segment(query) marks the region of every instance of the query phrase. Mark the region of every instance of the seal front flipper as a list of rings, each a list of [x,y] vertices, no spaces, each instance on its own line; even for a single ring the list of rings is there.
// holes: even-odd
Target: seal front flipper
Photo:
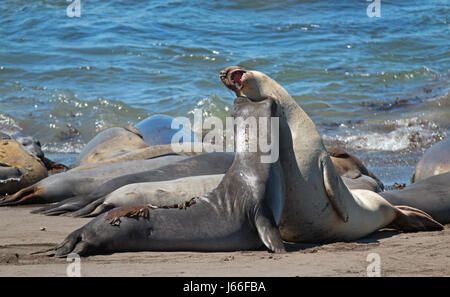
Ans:
[[[255,226],[257,230],[259,236],[262,241],[267,248],[272,251],[278,253],[285,253],[286,251],[277,225],[270,209],[264,204],[257,210],[255,218]]]
[[[396,212],[396,218],[386,227],[395,229],[406,232],[431,231],[439,230],[443,230],[444,226],[434,220],[431,216],[424,212],[418,209],[412,207],[406,206],[395,206]]]
[[[330,157],[326,156],[321,158],[321,165],[323,173],[323,182],[328,200],[337,214],[344,222],[348,222],[348,214],[344,202],[340,199],[344,196],[339,193],[349,189],[342,189],[342,187],[345,187],[339,176],[336,171]]]

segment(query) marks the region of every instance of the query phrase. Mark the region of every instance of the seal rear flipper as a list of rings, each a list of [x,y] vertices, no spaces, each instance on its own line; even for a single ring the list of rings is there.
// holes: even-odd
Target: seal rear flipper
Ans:
[[[434,220],[431,216],[424,212],[418,209],[407,206],[395,206],[396,212],[396,218],[386,227],[395,229],[406,232],[430,231],[443,230],[445,227],[438,222]]]
[[[80,255],[80,256],[84,256],[87,255],[88,251],[88,247],[87,243],[82,240],[82,235],[84,227],[81,228],[74,231],[66,237],[66,238],[61,244],[56,247],[56,250],[55,257],[65,257],[71,253],[76,253]]]
[[[92,212],[85,215],[79,217],[87,218],[88,217],[93,217],[97,216],[114,208],[115,208],[115,206],[111,204],[105,204],[103,203],[101,204],[95,208]]]
[[[5,196],[0,199],[0,206],[9,206],[26,204],[39,203],[44,203],[46,202],[41,196],[45,189],[34,185],[25,188],[10,196]]]
[[[73,212],[69,214],[69,216],[76,217],[89,217],[91,213],[93,213],[96,208],[100,205],[102,205],[106,198],[106,196],[105,196],[95,200],[89,204],[80,209]]]
[[[264,204],[259,209],[256,215],[255,220],[255,225],[259,236],[261,240],[268,249],[274,252],[279,253],[284,253],[286,252],[278,227],[275,222],[273,215],[270,209]]]
[[[63,201],[53,204],[42,209],[40,212],[41,213],[48,216],[53,216],[65,214],[65,213],[75,211],[79,209],[83,206],[85,205],[84,201],[86,197],[85,195],[77,195],[79,196],[74,196],[70,198],[64,199]]]
[[[325,157],[321,159],[321,164],[323,175],[323,182],[325,189],[326,194],[331,205],[338,215],[344,222],[348,222],[348,213],[344,203],[340,198],[345,195],[340,195],[341,185],[345,187],[340,179],[340,177],[337,173],[331,160],[330,157]]]

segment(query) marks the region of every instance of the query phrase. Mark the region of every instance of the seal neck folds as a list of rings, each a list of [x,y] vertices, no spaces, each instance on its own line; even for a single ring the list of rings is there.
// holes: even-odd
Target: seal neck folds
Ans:
[[[262,179],[266,179],[271,165],[278,161],[278,119],[275,115],[276,109],[276,105],[270,98],[259,102],[253,102],[247,98],[241,97],[235,98],[233,117],[234,118],[236,159],[234,163],[238,166],[245,167],[245,171],[266,172],[267,176],[261,176]]]

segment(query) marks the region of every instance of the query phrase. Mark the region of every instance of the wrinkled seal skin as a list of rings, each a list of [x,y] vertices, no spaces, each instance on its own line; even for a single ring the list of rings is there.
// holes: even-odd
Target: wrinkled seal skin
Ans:
[[[43,179],[49,175],[46,168],[39,158],[26,151],[24,147],[17,141],[10,139],[2,139],[0,142],[0,196],[9,195],[13,194],[25,187],[27,187]]]
[[[450,171],[450,138],[447,138],[435,144],[427,150],[417,164],[416,169],[411,178],[412,183],[425,179],[434,175],[441,174]]]
[[[219,75],[223,83],[230,89],[235,91],[236,95],[248,98],[253,101],[260,101],[269,98],[277,103],[280,120],[280,159],[286,182],[286,200],[280,223],[280,231],[283,239],[287,241],[300,242],[327,242],[341,240],[354,240],[367,235],[381,228],[389,226],[403,231],[440,230],[444,227],[434,220],[427,214],[417,209],[402,206],[394,207],[375,192],[364,190],[355,190],[351,192],[345,185],[333,165],[329,155],[313,122],[303,110],[296,103],[283,87],[262,72],[246,70],[237,66],[230,66],[221,71]]]
[[[280,215],[284,196],[279,183],[271,183],[271,175],[277,164],[261,163],[261,152],[249,152],[244,150],[238,151],[232,165],[217,188],[202,197],[195,198],[175,208],[158,208],[154,209],[149,206],[138,206],[115,209],[98,217],[83,227],[73,232],[56,249],[56,256],[62,257],[73,252],[83,256],[99,253],[128,251],[157,250],[228,251],[257,249],[264,244],[270,251],[281,252],[285,251],[277,226],[276,217]],[[239,99],[236,103],[236,115],[244,117],[253,116],[269,116],[273,113],[271,100],[254,103]],[[279,214],[271,206],[275,204]],[[237,133],[245,133],[245,128]],[[270,191],[271,186],[277,188]]]
[[[15,194],[4,198],[0,200],[0,206],[6,206],[24,204],[31,204],[57,202],[71,197],[90,193],[107,181],[118,176],[146,170],[150,168],[155,168],[185,159],[187,157],[179,156],[168,156],[155,159],[113,164],[98,167],[90,170],[76,171],[70,170],[66,172],[53,175],[46,178],[19,191]]]
[[[438,175],[434,175],[425,179],[423,179],[400,190],[391,190],[380,193],[381,196],[394,205],[404,205],[420,209],[431,215],[434,219],[442,224],[446,224],[450,223],[450,172],[446,172]]]
[[[197,156],[182,160],[178,162],[150,170],[142,171],[134,173],[122,175],[108,180],[88,194],[83,194],[54,205],[45,208],[44,214],[49,215],[57,215],[69,212],[73,212],[72,216],[83,216],[91,212],[104,201],[106,195],[123,186],[136,183],[170,180],[190,176],[218,174],[224,174],[230,167],[234,157],[234,153],[206,153]]]

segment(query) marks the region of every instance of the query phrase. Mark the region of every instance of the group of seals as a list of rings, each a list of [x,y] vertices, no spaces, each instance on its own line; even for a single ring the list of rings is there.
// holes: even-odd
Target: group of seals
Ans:
[[[376,193],[366,190],[358,190],[350,191],[344,184],[333,165],[329,155],[313,122],[282,86],[265,74],[257,71],[249,71],[237,66],[230,66],[220,72],[220,78],[225,85],[236,93],[237,97],[245,97],[256,102],[268,99],[272,99],[277,105],[280,118],[280,161],[283,169],[286,182],[286,200],[280,223],[280,230],[282,238],[287,241],[300,242],[327,242],[339,240],[353,240],[369,234],[380,228],[391,226],[401,230],[411,231],[428,230],[439,230],[444,227],[422,211],[409,207],[393,206]]]
[[[116,127],[105,130],[96,135],[83,149],[78,156],[75,162],[74,166],[82,169],[95,167],[95,166],[119,162],[145,159],[166,154],[173,153],[169,145],[175,133],[183,140],[190,140],[186,142],[195,142],[199,140],[194,133],[170,116],[164,115],[153,115],[141,121],[135,125],[131,125],[125,128]]]
[[[32,204],[57,202],[80,195],[86,195],[95,190],[106,182],[116,177],[127,174],[134,173],[159,167],[185,159],[187,157],[181,156],[166,156],[153,159],[110,164],[87,170],[71,170],[50,176],[36,183],[17,192],[13,195],[7,196],[0,201],[0,206],[6,206],[22,204]]]
[[[282,183],[273,182],[272,176],[281,170],[278,163],[261,163],[261,150],[249,152],[245,144],[256,140],[249,137],[245,129],[235,129],[245,141],[235,142],[238,147],[233,163],[216,189],[200,197],[195,197],[182,204],[172,208],[148,205],[140,205],[115,209],[96,218],[81,228],[73,232],[56,249],[56,256],[65,256],[72,252],[82,256],[97,253],[124,251],[161,250],[232,251],[237,250],[256,249],[264,244],[270,251],[281,252],[285,250],[277,225],[283,206],[284,195]],[[246,118],[250,116],[261,117],[270,117],[274,111],[274,105],[272,101],[251,102],[239,97],[235,103],[235,116]]]
[[[39,171],[32,167],[33,163],[26,158],[27,168],[33,168],[33,174],[28,174],[21,178],[22,182],[18,184],[16,175],[22,174],[26,171],[4,165],[0,170],[0,177],[7,176],[2,184],[5,191],[0,188],[0,202],[0,206],[16,205],[21,204],[57,202],[77,196],[87,195],[108,180],[119,176],[149,170],[164,165],[171,164],[173,160],[180,160],[186,158],[181,156],[192,156],[199,153],[194,152],[178,153],[173,150],[170,140],[175,133],[182,136],[182,140],[187,139],[193,141],[198,141],[193,132],[181,126],[171,129],[172,118],[168,116],[154,115],[142,121],[135,126],[124,128],[114,127],[101,132],[88,143],[79,155],[71,170],[57,175],[53,175],[47,178],[47,174],[34,178]],[[137,160],[155,159],[159,157],[173,155],[178,157],[142,162]],[[55,164],[44,157],[42,152],[42,162],[46,165],[56,166]],[[21,151],[17,150],[7,155],[22,155]],[[154,139],[147,143],[143,139]],[[23,149],[28,147],[32,148],[31,144]]]
[[[237,94],[235,115],[246,117],[251,115],[263,117],[280,116],[280,163],[264,164],[256,161],[261,152],[228,154],[220,153],[202,154],[155,169],[120,175],[103,183],[97,181],[95,189],[84,193],[72,193],[73,198],[40,210],[47,214],[58,214],[73,211],[75,216],[96,215],[107,211],[80,229],[71,233],[57,249],[56,254],[61,257],[73,251],[83,255],[102,252],[141,250],[220,250],[253,249],[264,243],[271,251],[284,251],[281,239],[296,242],[325,242],[357,239],[384,227],[389,227],[404,231],[440,230],[444,227],[424,211],[405,205],[394,206],[386,200],[395,202],[391,195],[381,196],[374,192],[383,190],[383,184],[355,157],[341,150],[326,149],[314,124],[304,111],[299,107],[285,89],[267,75],[235,66],[230,66],[220,72],[221,81]],[[78,161],[78,172],[87,171],[90,165],[106,164],[128,160],[172,154],[169,149],[155,153],[141,135],[137,125],[131,128],[106,132],[88,145]],[[176,190],[165,196],[154,194],[160,189],[170,187],[170,180],[180,185],[198,182],[207,176],[214,177],[202,190],[194,187],[176,197]],[[123,136],[133,142],[130,147],[115,146],[110,149],[104,145],[110,139]],[[16,197],[1,201],[0,206],[18,202],[30,201],[27,191]],[[130,191],[135,198],[128,203],[145,202],[145,205],[130,205],[114,198]],[[219,183],[213,191],[197,199],[200,192]],[[149,191],[139,192],[138,184],[148,182]],[[161,203],[164,198],[171,199],[165,204]],[[108,210],[116,206],[123,206],[117,209]]]
[[[224,174],[230,167],[234,157],[234,153],[205,153],[170,164],[167,161],[167,165],[158,167],[153,169],[149,168],[143,171],[142,169],[134,173],[124,174],[123,173],[116,177],[109,179],[88,193],[81,194],[44,208],[41,210],[48,215],[57,215],[72,211],[72,216],[81,216],[92,212],[97,206],[103,202],[107,195],[123,186],[136,183],[163,181],[191,176],[219,174]]]
[[[163,203],[176,204],[186,201],[188,197],[198,196],[213,190],[220,182],[223,178],[224,174],[207,175],[190,176],[173,180],[169,180],[156,182],[134,183],[126,185],[112,192],[104,197],[103,202],[94,209],[89,213],[87,211],[77,211],[70,216],[77,216],[90,217],[98,215],[113,208],[137,204],[154,204],[159,205]],[[381,191],[379,186],[374,179],[365,175],[361,175],[355,178],[349,178],[341,175],[346,186],[350,189],[368,189],[376,192]],[[98,204],[101,200],[94,203]]]
[[[219,184],[223,177],[223,174],[208,175],[190,176],[173,180],[154,182],[134,183],[126,185],[106,195],[104,198],[94,202],[97,208],[89,207],[82,211],[73,212],[70,216],[77,216],[90,217],[95,216],[116,207],[125,206],[136,204],[154,204],[158,205],[165,201],[172,204],[181,203],[190,197],[197,196],[213,190]],[[332,160],[334,165],[340,166],[339,172],[346,186],[350,189],[367,189],[376,192],[382,191],[383,184],[363,165],[361,161],[354,156],[338,148],[328,148],[327,150],[332,153]],[[222,163],[220,153],[216,153],[217,157],[216,162]]]

